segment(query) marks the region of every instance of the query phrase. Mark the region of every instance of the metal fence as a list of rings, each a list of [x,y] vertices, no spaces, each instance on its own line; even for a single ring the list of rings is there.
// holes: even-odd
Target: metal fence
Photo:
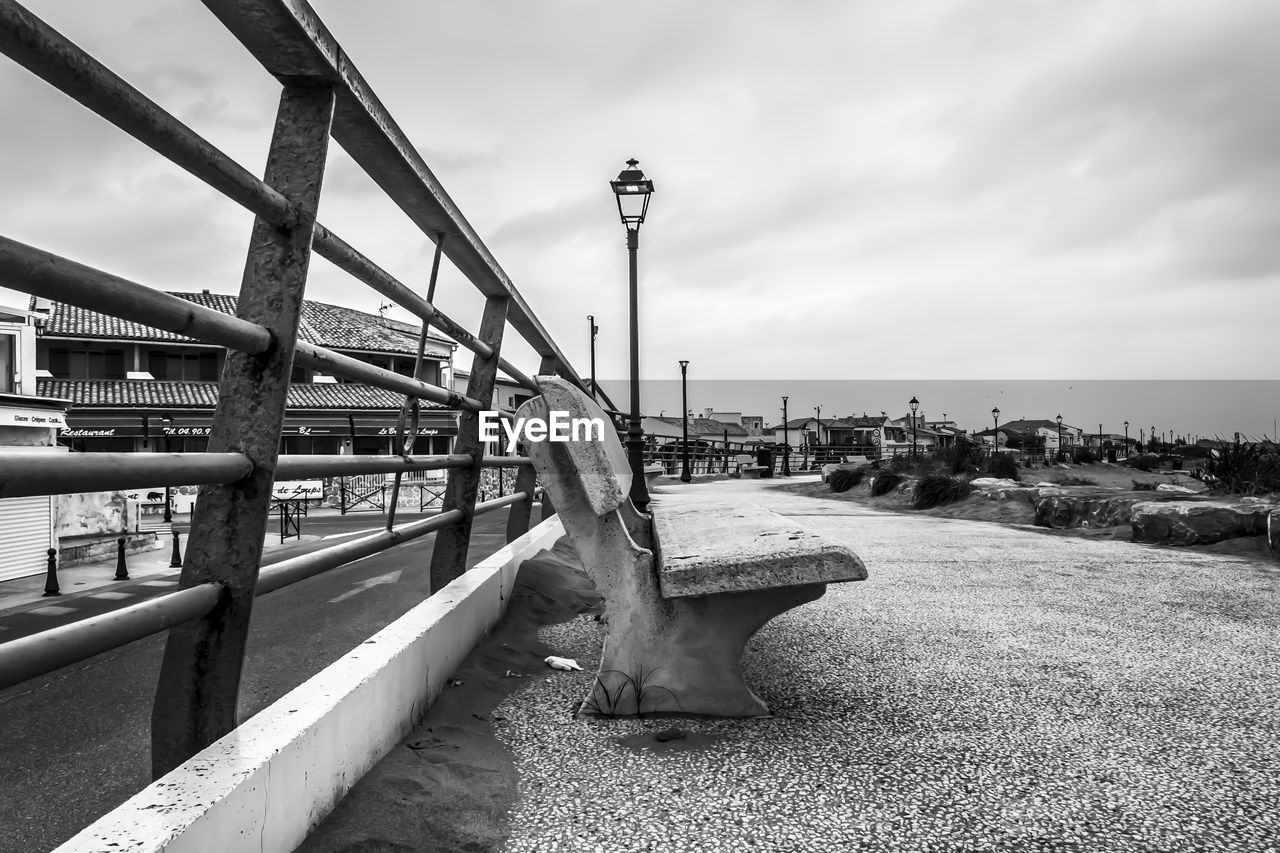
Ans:
[[[582,386],[581,379],[315,12],[301,0],[204,0],[219,21],[279,83],[282,92],[262,181],[16,2],[0,0],[0,52],[256,215],[235,316],[228,316],[38,248],[0,236],[0,281],[15,289],[179,334],[228,349],[207,453],[2,454],[1,497],[199,484],[179,591],[0,646],[0,689],[160,631],[169,631],[152,713],[152,767],[158,777],[232,729],[247,633],[254,597],[433,532],[437,535],[430,568],[431,589],[440,588],[463,572],[473,519],[509,506],[508,541],[527,531],[535,482],[528,459],[484,457],[476,413],[489,404],[498,370],[536,393],[534,382],[500,356],[505,330],[509,324],[540,356],[539,373],[557,373]],[[473,353],[468,388],[461,394],[422,381],[420,368],[407,377],[297,339],[299,315],[313,251],[422,320],[421,335],[434,327]],[[406,395],[393,456],[278,456],[291,363]],[[315,219],[330,139],[336,140],[436,246],[425,297],[418,295]],[[386,527],[378,533],[259,569],[274,480],[351,477],[390,474]],[[441,261],[450,261],[486,299],[478,333],[469,332],[433,305]],[[421,399],[460,410],[458,433],[451,455],[414,455],[412,443]],[[438,515],[396,526],[399,492],[420,482],[404,478],[429,470],[448,470]],[[499,482],[500,497],[477,501],[483,469],[500,467],[516,473]]]

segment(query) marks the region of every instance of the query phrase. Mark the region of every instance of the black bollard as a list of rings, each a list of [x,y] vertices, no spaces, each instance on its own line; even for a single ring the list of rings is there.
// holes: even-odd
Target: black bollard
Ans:
[[[183,566],[179,542],[179,532],[173,529],[172,534],[173,538],[172,549],[172,554],[170,568],[179,568]]]
[[[60,590],[57,577],[57,550],[53,548],[49,548],[47,552],[47,571],[45,588],[43,595],[47,597],[60,595]]]
[[[126,539],[122,537],[117,540],[117,562],[114,580],[126,580],[130,579],[126,564]]]

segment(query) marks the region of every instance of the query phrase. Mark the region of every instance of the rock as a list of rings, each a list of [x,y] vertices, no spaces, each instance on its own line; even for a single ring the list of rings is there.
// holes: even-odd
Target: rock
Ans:
[[[1156,491],[1181,493],[1192,494],[1196,493],[1195,490],[1186,487],[1168,483],[1163,483],[1156,486]]]
[[[1019,486],[1018,482],[1012,479],[984,477],[972,480],[971,483],[974,487],[982,488],[987,487],[1001,487],[1005,488]]]
[[[1035,503],[1035,525],[1057,529],[1085,528],[1090,529],[1114,526],[1131,523],[1131,512],[1134,505],[1140,502],[1138,498],[1107,498],[1071,495],[1060,492],[1051,494],[1046,491]]]
[[[1280,559],[1280,509],[1273,509],[1268,511],[1267,532],[1267,542],[1269,551],[1273,557]]]
[[[823,465],[821,469],[821,476],[822,482],[827,483],[832,473],[841,470],[850,470],[850,471],[869,468],[871,464],[869,460],[858,461]]]
[[[1269,517],[1275,510],[1254,504],[1230,504],[1211,502],[1172,502],[1168,503],[1140,502],[1132,507],[1131,523],[1134,541],[1183,545],[1208,544],[1245,536],[1268,534]]]

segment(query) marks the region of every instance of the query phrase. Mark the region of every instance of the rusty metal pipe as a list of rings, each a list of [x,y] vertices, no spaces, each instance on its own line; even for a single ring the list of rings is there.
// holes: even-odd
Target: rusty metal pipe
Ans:
[[[168,486],[195,485],[237,482],[250,474],[253,465],[245,455],[238,453],[125,453],[40,454],[0,452],[0,498]]]
[[[279,562],[260,570],[254,595],[260,596],[321,573],[382,551],[461,521],[464,516],[460,510],[453,510],[429,518],[379,532],[315,552]]]
[[[215,583],[205,583],[45,631],[0,644],[0,690],[173,627],[206,616],[217,604],[225,588]]]
[[[384,389],[402,393],[446,405],[452,408],[479,411],[487,408],[479,401],[434,385],[399,374],[306,342],[298,341],[295,346],[294,363]]]
[[[385,456],[281,455],[278,459],[276,469],[276,480],[306,479],[316,477],[380,473],[401,473],[414,471],[464,467],[472,465],[472,458],[464,454],[428,455],[405,458],[398,456]]]
[[[78,263],[40,249],[0,236],[0,278],[8,286],[39,296],[140,323],[149,326],[254,355],[266,353],[272,347],[272,335],[266,328],[250,322]]]

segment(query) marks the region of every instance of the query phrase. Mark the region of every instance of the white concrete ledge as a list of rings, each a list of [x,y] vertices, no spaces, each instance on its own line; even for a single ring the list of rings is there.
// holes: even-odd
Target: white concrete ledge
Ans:
[[[355,783],[412,729],[462,661],[502,617],[522,561],[553,545],[564,533],[558,517],[552,517],[487,559],[284,697],[63,844],[57,851],[88,853],[139,851],[292,852]]]

